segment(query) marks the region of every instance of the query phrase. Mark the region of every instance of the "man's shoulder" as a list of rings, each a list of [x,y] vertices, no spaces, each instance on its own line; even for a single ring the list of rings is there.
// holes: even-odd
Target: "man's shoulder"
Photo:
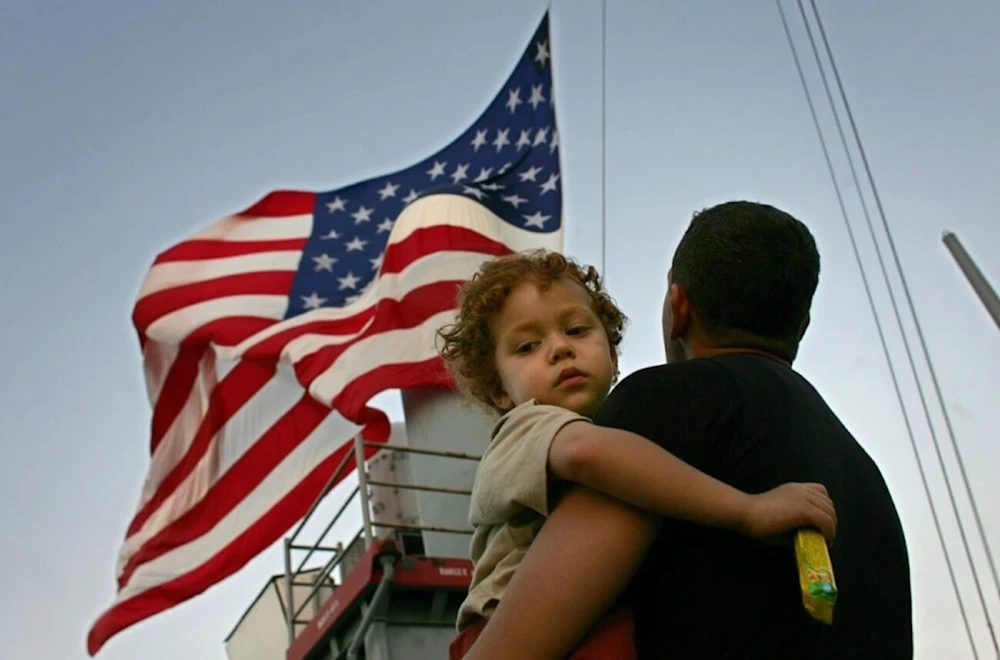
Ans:
[[[682,362],[651,366],[639,370],[624,378],[614,391],[619,396],[632,393],[648,394],[653,392],[676,393],[713,385],[726,386],[732,384],[732,378],[727,367],[712,359],[699,358]]]

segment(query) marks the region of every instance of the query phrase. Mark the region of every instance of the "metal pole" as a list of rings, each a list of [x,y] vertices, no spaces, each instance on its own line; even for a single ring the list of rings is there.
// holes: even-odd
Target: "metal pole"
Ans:
[[[365,458],[364,453],[364,442],[360,433],[354,437],[354,448],[359,489],[365,546],[366,549],[372,546],[373,540],[369,502],[368,483]]]
[[[377,610],[389,592],[394,577],[396,557],[388,554],[379,557],[383,569],[382,578],[362,618],[347,652],[347,660],[358,660],[361,648],[364,642],[365,635],[373,620]]]
[[[287,635],[289,647],[295,642],[295,627],[294,620],[296,616],[293,599],[293,585],[294,577],[291,566],[291,547],[292,540],[289,538],[284,538],[285,586]]]
[[[972,258],[964,248],[955,234],[949,231],[945,231],[942,240],[968,281],[999,328],[1000,328],[1000,299],[997,294],[978,267]]]

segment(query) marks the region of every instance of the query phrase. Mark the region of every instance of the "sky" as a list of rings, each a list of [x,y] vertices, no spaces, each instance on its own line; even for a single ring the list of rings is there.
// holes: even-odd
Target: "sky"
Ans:
[[[149,413],[130,311],[141,280],[154,255],[199,228],[277,188],[327,190],[409,165],[439,149],[466,128],[499,90],[548,4],[540,0],[456,3],[446,0],[143,1],[6,0],[0,7],[0,193],[5,206],[0,251],[0,418],[5,421],[0,466],[0,562],[8,584],[0,606],[0,658],[83,658],[86,630],[113,598],[115,556],[138,499],[148,462]],[[911,552],[917,657],[937,660],[973,657],[875,324],[774,3],[632,1],[607,4],[605,276],[609,288],[631,320],[621,365],[625,374],[664,360],[658,322],[668,260],[693,211],[734,198],[776,204],[805,221],[818,239],[823,268],[808,333],[795,367],[810,379],[881,467],[900,511]],[[940,242],[943,229],[955,231],[995,286],[1000,285],[1000,229],[995,200],[1000,183],[999,3],[841,0],[819,4],[877,185],[990,546],[1000,552],[1000,407],[1000,334]],[[602,258],[601,4],[596,0],[554,1],[552,31],[568,254],[600,266]],[[885,284],[811,59],[805,71],[817,99],[879,314],[981,658],[992,657],[992,648]],[[224,659],[223,640],[270,575],[281,570],[281,552],[272,547],[237,575],[198,598],[120,634],[97,656],[103,660]],[[992,619],[1000,625],[1000,608],[906,303],[889,261],[897,296]],[[810,55],[795,4],[785,3],[802,56]],[[385,393],[376,400],[395,419],[403,418],[398,393]]]

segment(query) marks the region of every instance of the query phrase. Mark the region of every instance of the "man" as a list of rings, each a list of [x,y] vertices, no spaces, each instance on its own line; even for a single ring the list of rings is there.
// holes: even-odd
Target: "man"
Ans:
[[[818,282],[819,258],[813,238],[802,222],[768,205],[731,201],[696,214],[675,253],[662,317],[668,364],[639,371],[622,381],[594,421],[643,435],[703,471],[748,492],[760,492],[787,481],[813,481],[825,484],[837,508],[839,528],[831,553],[839,594],[832,627],[811,619],[802,606],[795,561],[788,538],[767,545],[724,532],[667,519],[660,520],[582,488],[571,489],[546,522],[482,636],[467,659],[556,658],[564,656],[627,587],[636,622],[636,647],[640,658],[768,659],[829,658],[888,660],[913,657],[908,553],[896,509],[879,470],[810,384],[790,367],[809,322],[809,308]]]

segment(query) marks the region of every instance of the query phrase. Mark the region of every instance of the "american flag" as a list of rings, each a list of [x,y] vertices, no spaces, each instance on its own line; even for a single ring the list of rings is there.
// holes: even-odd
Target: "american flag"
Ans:
[[[359,433],[376,443],[389,437],[387,415],[366,405],[375,394],[388,389],[451,385],[433,345],[436,330],[454,319],[456,290],[487,258],[540,246],[560,251],[563,237],[558,137],[554,111],[549,30],[546,15],[502,89],[475,123],[450,145],[408,169],[328,192],[273,191],[244,212],[227,217],[158,255],[143,284],[132,316],[140,338],[152,415],[151,463],[136,515],[129,526],[117,565],[118,596],[89,632],[88,650],[92,655],[117,632],[200,593],[242,567],[304,515]]]

